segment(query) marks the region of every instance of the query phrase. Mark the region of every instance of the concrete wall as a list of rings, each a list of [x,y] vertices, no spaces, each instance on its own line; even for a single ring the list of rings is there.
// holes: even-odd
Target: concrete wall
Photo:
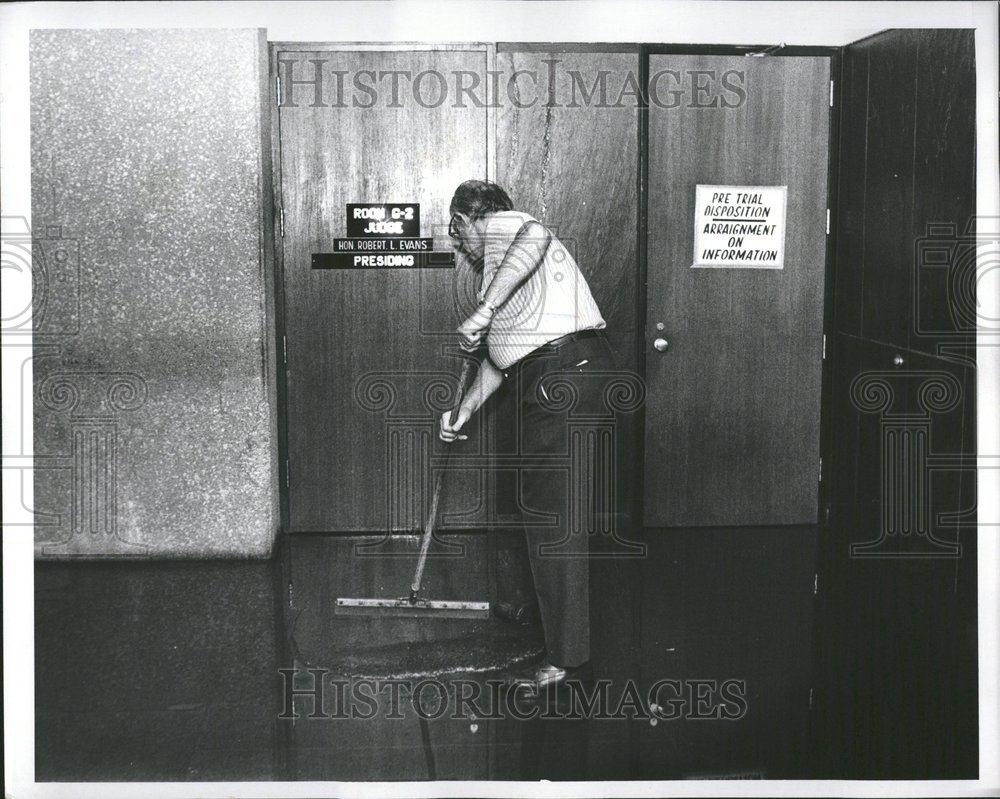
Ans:
[[[270,226],[269,120],[261,116],[267,84],[266,42],[262,30],[40,30],[31,32],[31,170],[35,316],[34,396],[36,557],[129,557],[267,556],[278,528],[278,503]]]

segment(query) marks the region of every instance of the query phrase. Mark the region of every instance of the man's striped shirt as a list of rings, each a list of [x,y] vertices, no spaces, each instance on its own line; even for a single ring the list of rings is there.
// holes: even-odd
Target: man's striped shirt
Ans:
[[[487,335],[487,344],[491,360],[501,369],[505,369],[548,342],[576,331],[605,328],[606,323],[576,262],[560,241],[553,235],[541,264],[496,312]],[[478,299],[482,299],[492,280],[519,231],[527,222],[536,221],[531,215],[515,211],[493,213],[488,219],[485,234],[484,266]]]

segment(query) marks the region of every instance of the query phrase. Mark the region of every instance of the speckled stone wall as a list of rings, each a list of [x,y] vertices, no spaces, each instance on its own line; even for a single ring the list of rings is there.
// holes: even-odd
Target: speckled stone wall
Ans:
[[[38,30],[31,34],[32,231],[34,258],[34,417],[36,553],[38,557],[249,557],[269,555],[278,526],[278,507],[270,230],[262,222],[269,217],[269,120],[261,117],[267,72],[265,36],[259,30]]]

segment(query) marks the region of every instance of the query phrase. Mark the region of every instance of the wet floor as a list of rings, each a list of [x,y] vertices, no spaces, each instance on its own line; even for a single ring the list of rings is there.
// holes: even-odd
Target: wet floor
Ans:
[[[648,537],[646,557],[594,559],[591,581],[592,664],[570,687],[536,696],[516,686],[544,657],[541,630],[486,620],[342,618],[334,612],[336,597],[405,595],[417,544],[415,537],[384,541],[327,536],[288,536],[271,562],[40,563],[36,565],[36,757],[38,780],[176,780],[667,779],[713,777],[806,777],[818,774],[817,749],[810,744],[809,688],[813,671],[813,578],[816,540],[813,528],[671,531]],[[428,563],[425,596],[441,599],[492,600],[491,543],[482,535],[448,536],[453,552]]]

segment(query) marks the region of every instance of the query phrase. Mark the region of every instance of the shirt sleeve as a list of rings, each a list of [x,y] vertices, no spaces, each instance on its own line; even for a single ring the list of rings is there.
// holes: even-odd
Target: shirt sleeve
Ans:
[[[485,232],[484,263],[484,278],[482,290],[484,293],[493,276],[501,264],[517,234],[526,222],[533,221],[531,216],[524,214],[497,214],[490,219]]]

